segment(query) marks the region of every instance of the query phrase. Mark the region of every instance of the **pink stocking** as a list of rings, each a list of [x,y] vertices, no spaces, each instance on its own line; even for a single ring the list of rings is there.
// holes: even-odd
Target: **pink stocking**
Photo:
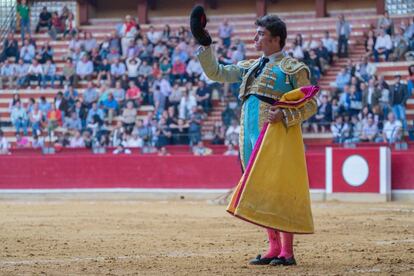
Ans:
[[[269,244],[269,248],[267,252],[263,257],[264,258],[272,258],[276,257],[280,254],[281,248],[281,244],[280,239],[279,232],[271,229],[267,229]]]
[[[284,257],[287,259],[293,257],[293,236],[295,236],[291,233],[280,232],[281,238],[281,243],[282,245],[281,252],[279,256],[280,257]]]

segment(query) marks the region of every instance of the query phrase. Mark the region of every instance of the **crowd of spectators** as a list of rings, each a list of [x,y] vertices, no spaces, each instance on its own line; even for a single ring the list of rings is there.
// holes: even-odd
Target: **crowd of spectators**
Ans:
[[[184,26],[173,32],[167,24],[162,31],[157,31],[151,25],[145,33],[131,16],[126,16],[125,21],[108,34],[102,42],[98,43],[91,32],[68,32],[68,50],[64,56],[64,62],[60,70],[56,67],[54,50],[47,39],[40,48],[30,34],[22,36],[23,44],[20,48],[13,33],[8,33],[1,56],[1,67],[0,88],[7,87],[13,89],[30,89],[34,87],[40,91],[47,88],[59,88],[52,102],[43,96],[39,98],[31,98],[27,104],[23,104],[17,92],[9,104],[11,122],[16,130],[16,146],[21,147],[29,146],[28,139],[20,140],[28,136],[30,129],[33,137],[32,146],[37,147],[50,140],[57,145],[65,147],[81,147],[96,148],[109,146],[115,148],[114,153],[126,153],[131,152],[130,148],[140,148],[148,153],[157,149],[164,153],[166,145],[190,145],[196,147],[195,154],[208,154],[209,150],[203,151],[201,127],[202,122],[211,111],[213,95],[219,100],[223,87],[207,79],[195,55],[196,46],[189,31]],[[220,62],[224,64],[233,64],[245,58],[244,44],[239,40],[231,41],[232,28],[228,21],[224,21],[220,27],[220,36],[222,40],[216,47]],[[47,29],[50,34],[53,29],[53,14],[45,7],[40,14],[36,32]],[[236,118],[237,106],[232,105],[233,117]],[[224,144],[225,139],[217,140],[213,144]],[[70,10],[61,12],[70,15]]]
[[[46,7],[40,12],[36,32],[46,28],[52,39],[65,38],[69,40],[61,70],[56,67],[54,49],[47,40],[40,45],[30,36],[30,29],[22,33],[22,44],[20,48],[13,33],[7,35],[0,58],[1,63],[0,88],[7,84],[9,88],[59,88],[52,103],[44,97],[30,99],[27,105],[23,104],[18,94],[14,95],[9,106],[11,121],[17,132],[16,138],[18,147],[30,146],[27,137],[30,128],[33,136],[32,147],[42,147],[47,139],[60,146],[97,148],[110,146],[115,148],[114,153],[129,153],[131,148],[140,148],[148,153],[157,149],[164,155],[166,145],[192,145],[196,155],[204,155],[210,152],[202,143],[201,123],[212,110],[213,100],[223,100],[238,94],[238,85],[219,85],[211,81],[203,74],[200,64],[194,54],[197,47],[188,30],[184,26],[173,32],[167,24],[161,32],[150,26],[145,33],[130,15],[99,43],[90,31],[79,32],[74,24],[72,12],[65,8],[60,12],[49,12]],[[406,82],[398,75],[392,85],[376,74],[372,59],[377,60],[383,55],[385,60],[410,59],[413,48],[414,23],[404,21],[396,27],[386,13],[366,35],[366,54],[357,64],[349,60],[347,65],[337,76],[333,91],[320,93],[318,113],[303,125],[304,131],[323,132],[331,131],[335,142],[385,141],[392,142],[399,140],[404,132],[409,130],[405,116],[405,105],[413,90],[414,66],[409,67],[409,78]],[[286,48],[286,53],[304,62],[309,66],[313,84],[317,82],[337,57],[347,57],[351,26],[341,14],[336,27],[337,40],[333,39],[327,30],[319,41],[309,35],[305,41],[299,33],[292,44]],[[211,138],[212,144],[225,144],[228,148],[228,154],[234,154],[240,132],[238,121],[240,104],[234,96],[222,113],[222,118],[204,138]],[[237,63],[245,58],[245,45],[241,40],[233,38],[233,27],[226,19],[219,27],[218,32],[220,39],[214,46],[220,63],[225,65]],[[60,21],[61,27],[57,28],[54,18]],[[86,86],[82,94],[79,86]],[[4,138],[0,131],[0,140]]]

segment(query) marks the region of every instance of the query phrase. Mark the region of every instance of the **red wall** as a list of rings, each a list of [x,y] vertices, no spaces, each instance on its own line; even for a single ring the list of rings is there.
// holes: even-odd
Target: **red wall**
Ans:
[[[202,157],[196,157],[189,155],[156,156],[152,155],[113,155],[109,154],[97,155],[82,152],[64,153],[53,155],[43,155],[33,153],[15,154],[7,156],[0,156],[0,189],[45,189],[86,188],[202,188],[218,189],[230,188],[236,185],[241,175],[240,165],[237,157],[232,157],[217,155]],[[414,189],[414,175],[411,171],[414,167],[414,151],[392,152],[392,189]],[[308,171],[311,189],[325,189],[325,152],[307,152]]]

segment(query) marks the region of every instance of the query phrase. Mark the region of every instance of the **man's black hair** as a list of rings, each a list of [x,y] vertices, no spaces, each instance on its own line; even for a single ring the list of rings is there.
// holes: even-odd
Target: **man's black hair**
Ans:
[[[260,27],[264,27],[265,28],[270,32],[272,37],[280,37],[280,44],[281,50],[285,45],[287,36],[287,32],[286,25],[278,16],[274,15],[266,15],[257,19],[255,24]]]

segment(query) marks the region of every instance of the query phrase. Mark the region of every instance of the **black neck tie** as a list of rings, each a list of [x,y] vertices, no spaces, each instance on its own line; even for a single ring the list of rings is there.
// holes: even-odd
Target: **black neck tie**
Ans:
[[[259,63],[259,65],[257,71],[256,70],[254,77],[255,75],[255,79],[256,78],[262,73],[263,69],[268,62],[269,62],[269,58],[265,57],[262,57]]]

